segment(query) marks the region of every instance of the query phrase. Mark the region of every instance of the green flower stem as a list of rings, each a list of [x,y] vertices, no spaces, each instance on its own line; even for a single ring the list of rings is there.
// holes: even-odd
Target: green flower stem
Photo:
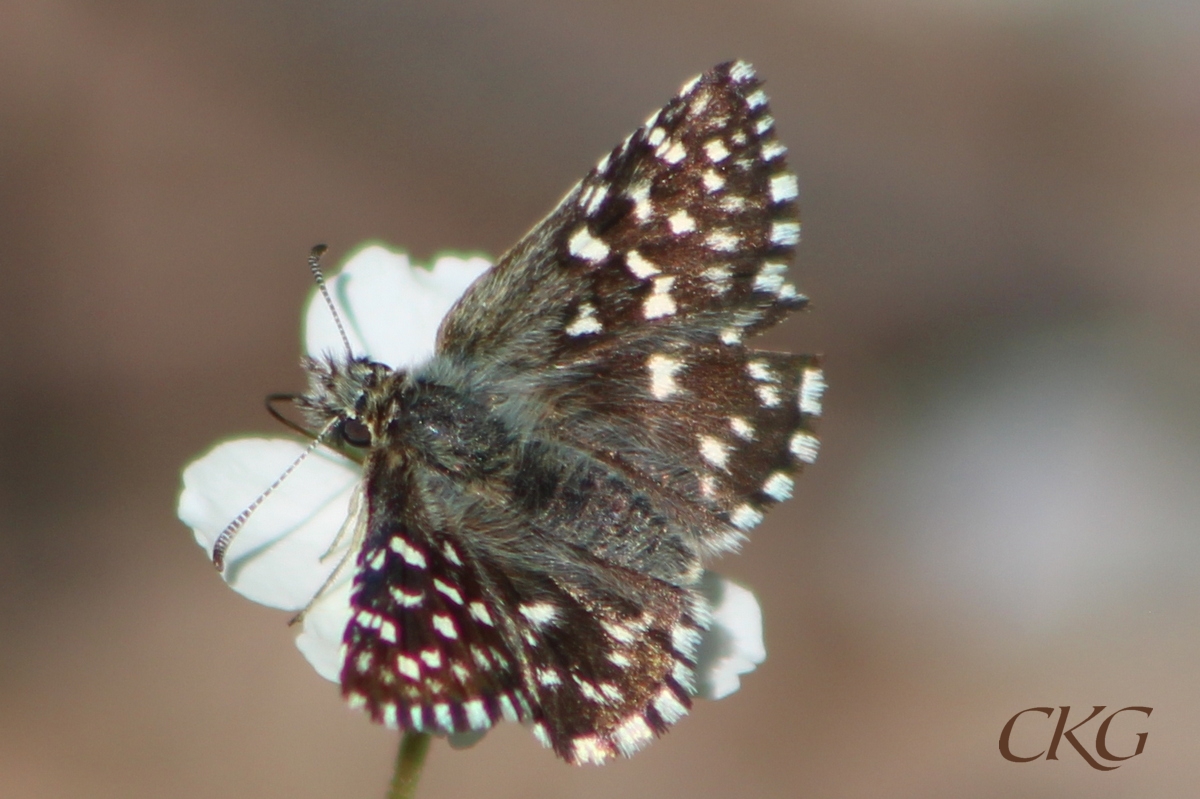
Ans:
[[[409,730],[405,732],[402,738],[396,760],[395,770],[387,799],[414,799],[417,785],[431,739],[430,735]]]

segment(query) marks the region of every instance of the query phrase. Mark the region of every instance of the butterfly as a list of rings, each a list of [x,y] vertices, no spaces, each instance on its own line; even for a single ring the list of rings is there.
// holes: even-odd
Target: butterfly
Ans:
[[[483,731],[502,719],[525,723],[541,742],[570,763],[596,763],[638,751],[689,712],[695,691],[697,649],[711,612],[698,587],[706,558],[737,548],[770,507],[791,496],[796,473],[817,456],[814,428],[825,385],[817,357],[752,349],[744,342],[808,303],[784,277],[800,232],[797,177],[788,169],[761,84],[749,64],[729,61],[695,78],[574,186],[558,206],[474,283],[441,322],[434,356],[421,366],[401,370],[351,354],[305,360],[310,389],[295,400],[322,442],[360,454],[364,475],[349,522],[353,584],[340,681],[347,701],[387,726],[435,734]],[[219,566],[230,536],[223,534],[213,553]]]

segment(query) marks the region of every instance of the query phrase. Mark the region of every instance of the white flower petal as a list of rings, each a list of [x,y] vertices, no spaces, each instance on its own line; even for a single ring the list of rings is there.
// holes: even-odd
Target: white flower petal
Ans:
[[[258,603],[298,611],[311,600],[336,564],[336,558],[320,561],[344,522],[351,496],[360,479],[358,466],[333,453],[317,449],[252,514],[231,545],[223,575],[232,588]],[[194,530],[197,542],[210,553],[218,534],[266,488],[273,483],[305,448],[300,443],[282,439],[240,439],[222,443],[185,468],[177,516]]]
[[[751,672],[766,659],[766,653],[763,641],[761,609],[754,594],[744,587],[712,572],[706,572],[699,588],[709,601],[712,608],[713,623],[702,639],[698,656],[697,672],[699,695],[709,699],[722,699],[740,688],[740,675]]]
[[[391,251],[381,246],[371,244],[349,258],[340,272],[328,278],[328,286],[344,322],[356,355],[364,355],[394,368],[409,368],[423,362],[433,355],[437,330],[442,319],[471,283],[491,265],[485,258],[477,257],[467,259],[451,256],[438,258],[431,269],[412,265],[405,253]],[[328,353],[344,355],[344,347],[330,313],[323,300],[314,291],[305,313],[305,341],[307,353],[315,357]]]
[[[319,675],[332,682],[339,683],[344,656],[343,635],[352,615],[351,598],[353,569],[346,569],[343,576],[314,604],[305,615],[301,633],[295,641],[297,647]]]

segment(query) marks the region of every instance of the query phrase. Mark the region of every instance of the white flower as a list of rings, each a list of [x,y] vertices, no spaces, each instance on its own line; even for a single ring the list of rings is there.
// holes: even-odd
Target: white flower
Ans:
[[[349,513],[349,504],[362,474],[359,465],[320,447],[253,512],[228,551],[223,576],[233,589],[262,605],[294,611],[302,610],[316,596],[345,552],[327,553]],[[440,257],[430,270],[412,265],[405,254],[370,245],[354,255],[328,284],[355,352],[398,369],[418,365],[433,354],[437,327],[454,302],[489,265],[483,258]],[[293,462],[306,446],[292,439],[242,438],[223,442],[185,468],[178,517],[194,530],[196,541],[210,554],[218,534]],[[739,688],[739,675],[752,671],[765,658],[759,605],[751,591],[708,572],[700,586],[712,604],[714,623],[702,642],[698,672],[700,695],[720,699]],[[320,675],[336,683],[340,679],[342,634],[351,617],[350,597],[353,569],[346,569],[307,611],[296,645]],[[305,344],[309,356],[344,355],[344,345],[322,300],[314,294],[305,312]]]

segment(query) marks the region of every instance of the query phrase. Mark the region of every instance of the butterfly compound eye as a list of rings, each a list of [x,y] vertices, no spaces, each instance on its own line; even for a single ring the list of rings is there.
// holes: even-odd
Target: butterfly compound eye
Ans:
[[[349,444],[359,447],[365,447],[370,445],[371,441],[371,435],[369,430],[360,420],[352,418],[348,418],[342,424],[341,432],[343,437]]]

